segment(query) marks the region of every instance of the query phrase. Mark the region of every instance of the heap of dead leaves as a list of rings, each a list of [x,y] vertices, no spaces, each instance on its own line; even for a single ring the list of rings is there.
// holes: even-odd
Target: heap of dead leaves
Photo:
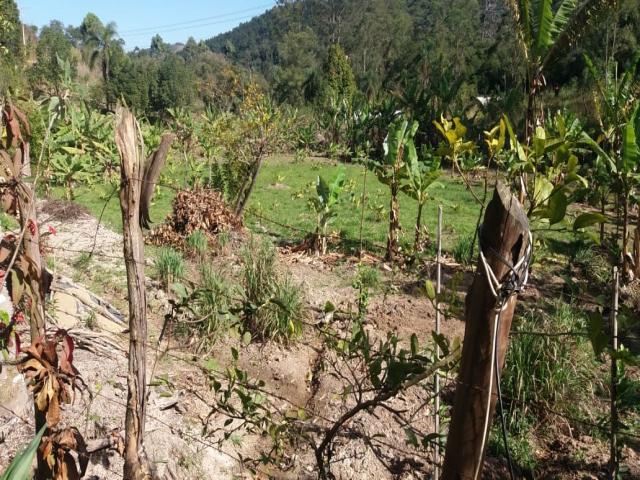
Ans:
[[[151,231],[147,238],[148,242],[153,245],[171,245],[180,249],[184,248],[186,238],[194,232],[200,230],[206,234],[210,241],[215,241],[215,237],[221,232],[237,230],[242,227],[242,220],[231,211],[219,193],[213,190],[204,188],[191,189],[178,192],[172,203],[172,212],[167,218],[164,224]]]

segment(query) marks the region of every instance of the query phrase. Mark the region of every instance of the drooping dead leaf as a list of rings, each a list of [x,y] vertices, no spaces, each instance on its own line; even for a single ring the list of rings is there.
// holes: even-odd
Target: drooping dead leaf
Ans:
[[[77,371],[73,365],[73,341],[66,331],[60,331],[51,339],[38,339],[25,351],[26,356],[18,367],[19,371],[24,374],[29,383],[29,387],[33,392],[36,406],[39,411],[45,412],[47,423],[52,428],[60,422],[60,405],[72,403],[72,392],[82,383]],[[59,345],[61,350],[60,356],[57,349]]]
[[[40,450],[42,457],[46,459],[48,465],[53,473],[53,480],[79,480],[85,474],[88,463],[88,455],[86,449],[86,444],[80,432],[74,427],[52,432],[43,438]],[[71,452],[76,452],[78,458],[78,462]]]

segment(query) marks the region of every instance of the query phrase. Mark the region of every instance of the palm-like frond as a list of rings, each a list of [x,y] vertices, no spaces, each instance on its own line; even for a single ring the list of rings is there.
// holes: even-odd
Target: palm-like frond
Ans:
[[[535,58],[542,58],[546,52],[553,43],[553,34],[554,18],[552,6],[552,0],[539,0],[534,2],[534,7],[536,24],[532,26],[536,33],[536,41],[533,47],[533,53]]]
[[[527,58],[531,62],[535,62],[538,70],[544,70],[547,65],[553,61],[572,44],[601,13],[614,4],[616,0],[561,0],[554,13],[554,0],[506,0],[511,11],[516,25],[518,39]]]
[[[577,0],[564,0],[558,10],[554,20],[555,40],[544,57],[541,63],[541,68],[545,68],[546,66],[554,61],[571,46],[575,44],[576,40],[606,11],[615,4],[616,0],[587,0],[578,5]]]

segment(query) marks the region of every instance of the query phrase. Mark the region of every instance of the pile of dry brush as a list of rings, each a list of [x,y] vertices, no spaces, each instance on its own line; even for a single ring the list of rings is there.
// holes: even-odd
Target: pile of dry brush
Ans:
[[[146,240],[153,245],[170,245],[182,249],[188,236],[199,229],[208,236],[210,241],[215,241],[215,237],[222,232],[239,230],[242,226],[242,219],[236,216],[227,205],[219,193],[213,190],[204,188],[191,189],[178,192],[172,203],[172,212],[167,218],[164,224],[152,230]]]

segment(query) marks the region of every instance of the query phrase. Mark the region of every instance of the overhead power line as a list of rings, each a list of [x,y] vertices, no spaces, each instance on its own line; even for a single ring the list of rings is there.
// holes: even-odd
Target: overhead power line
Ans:
[[[121,35],[144,34],[153,33],[158,30],[172,29],[176,27],[183,28],[202,26],[208,25],[208,23],[202,24],[204,22],[226,18],[225,22],[234,19],[229,19],[226,17],[232,17],[241,14],[265,9],[274,5],[274,2],[228,13],[179,22],[168,24],[146,27],[133,28],[119,32]]]
[[[205,23],[204,24],[179,27],[167,29],[158,30],[154,30],[144,33],[124,34],[121,36],[128,37],[135,37],[148,36],[155,33],[162,34],[171,32],[182,31],[186,32],[194,29],[206,27],[214,25],[224,24],[230,22],[240,21],[249,19],[254,18],[255,15],[245,15],[245,16],[229,18],[228,19]]]

